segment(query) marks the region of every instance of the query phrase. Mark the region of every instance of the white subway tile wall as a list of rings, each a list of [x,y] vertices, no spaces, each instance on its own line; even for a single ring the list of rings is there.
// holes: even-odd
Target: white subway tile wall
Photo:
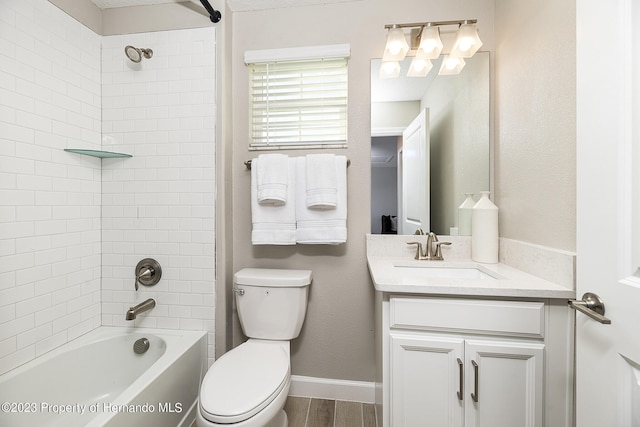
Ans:
[[[149,298],[156,298],[157,306],[134,321],[136,326],[209,331],[209,364],[214,360],[214,284],[215,272],[214,231],[215,181],[215,28],[203,28],[102,37],[102,111],[103,149],[132,154],[132,158],[102,160],[102,324],[124,326],[132,324],[124,319],[127,308]],[[153,287],[140,286],[137,292],[134,287],[134,269],[139,260],[151,257],[162,265],[162,280]],[[134,64],[125,56],[124,49],[126,45],[153,50],[153,57]]]
[[[100,37],[45,0],[1,0],[0,5],[0,373],[6,372],[101,325],[121,325],[209,331],[209,364],[213,361],[214,306],[215,112],[215,30],[211,28],[104,37]],[[164,270],[160,284],[134,292],[134,266],[145,257],[157,258]],[[102,149],[130,153],[135,157],[123,159],[100,159],[64,152],[64,148]],[[132,322],[125,321],[125,309],[150,297],[156,298],[158,305]],[[125,58],[124,45],[153,48],[154,56],[136,65]]]
[[[68,147],[99,149],[101,142],[101,78],[100,37],[45,0],[1,0],[0,5],[0,373],[5,372],[79,336],[99,326],[101,321],[100,282],[101,256],[101,164],[99,159],[63,152]]]

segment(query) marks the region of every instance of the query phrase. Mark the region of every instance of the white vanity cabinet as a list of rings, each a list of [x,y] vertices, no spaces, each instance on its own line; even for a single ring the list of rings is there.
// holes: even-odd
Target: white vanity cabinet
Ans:
[[[571,365],[569,337],[570,319],[566,301],[534,300],[518,300],[385,294],[382,301],[383,425],[397,427],[431,426],[444,427],[566,427],[571,426],[571,375],[566,371]]]

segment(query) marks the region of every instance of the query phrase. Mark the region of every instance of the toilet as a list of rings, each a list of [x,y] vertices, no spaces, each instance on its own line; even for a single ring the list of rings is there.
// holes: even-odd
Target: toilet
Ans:
[[[308,288],[311,283],[311,270],[299,270],[246,268],[235,273],[233,290],[236,297],[236,304],[241,326],[248,340],[222,356],[214,362],[205,375],[200,388],[196,421],[198,427],[226,426],[231,427],[285,427],[289,424],[283,409],[289,392],[291,379],[290,362],[290,340],[299,335],[306,314]]]

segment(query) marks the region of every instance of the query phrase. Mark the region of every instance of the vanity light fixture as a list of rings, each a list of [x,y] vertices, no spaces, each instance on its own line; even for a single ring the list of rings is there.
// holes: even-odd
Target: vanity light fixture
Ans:
[[[463,58],[468,58],[473,56],[482,45],[482,43],[478,35],[475,22],[467,21],[460,25],[450,56],[453,56]]]
[[[440,32],[439,27],[430,23],[421,29],[420,42],[416,56],[421,56],[426,59],[437,59],[439,56],[443,48],[443,44],[440,38]]]
[[[381,67],[379,73],[381,79],[390,78],[397,78],[400,74],[401,68],[398,61],[382,61]]]
[[[463,58],[472,57],[483,44],[478,36],[476,26],[477,20],[460,20],[404,24],[393,24],[384,26],[388,32],[380,73],[381,78],[393,78],[399,75],[399,64],[408,54],[415,57],[412,62],[407,75],[421,77],[427,75],[433,65],[430,60],[438,58],[444,47],[440,37],[440,26],[458,26],[457,36],[449,54],[443,61],[439,74],[458,74],[465,64]],[[410,43],[408,43],[404,28],[411,28],[408,36]]]
[[[404,31],[397,25],[392,25],[389,29],[383,57],[383,61],[386,62],[402,61],[410,49],[405,37]]]
[[[415,56],[412,61],[410,65],[409,69],[406,76],[415,77],[425,77],[433,67],[432,62],[428,59],[418,57],[420,56]]]
[[[438,75],[454,75],[459,74],[462,69],[466,64],[463,58],[449,55],[443,59]]]

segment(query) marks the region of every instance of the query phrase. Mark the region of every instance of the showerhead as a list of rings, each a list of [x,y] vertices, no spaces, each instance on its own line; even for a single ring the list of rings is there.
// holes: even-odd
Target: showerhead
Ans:
[[[143,49],[137,48],[129,45],[125,47],[125,54],[131,61],[135,63],[139,63],[143,56],[148,59],[153,56],[153,51],[148,48],[141,48]]]

